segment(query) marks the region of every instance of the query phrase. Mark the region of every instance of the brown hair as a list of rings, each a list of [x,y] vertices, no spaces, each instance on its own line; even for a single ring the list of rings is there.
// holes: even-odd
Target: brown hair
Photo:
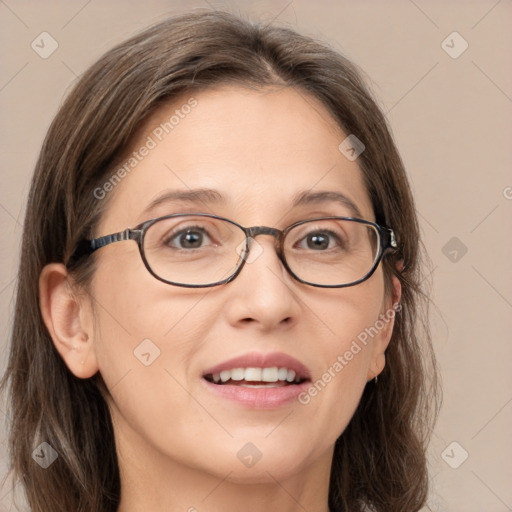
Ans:
[[[342,55],[290,29],[251,22],[226,12],[197,10],[164,20],[110,50],[82,76],[61,107],[49,129],[34,172],[25,219],[8,368],[1,382],[9,397],[11,474],[22,483],[32,512],[82,511],[103,512],[118,510],[121,484],[110,415],[104,396],[108,391],[99,373],[89,379],[78,379],[69,371],[56,350],[41,317],[37,285],[42,268],[50,262],[68,262],[80,239],[92,236],[108,200],[98,201],[93,191],[105,183],[143,121],[157,109],[179,95],[231,82],[250,87],[293,87],[320,100],[347,134],[354,134],[367,146],[358,159],[378,223],[395,229],[399,251],[382,262],[388,294],[391,289],[391,275],[396,274],[402,285],[401,312],[396,315],[392,338],[386,353],[386,365],[376,384],[369,382],[350,424],[336,442],[329,489],[329,506],[333,512],[362,511],[366,504],[378,512],[417,511],[425,504],[428,487],[426,451],[431,427],[438,413],[439,390],[428,322],[428,298],[421,275],[425,259],[414,204],[405,170],[383,115],[361,77],[361,72]],[[97,264],[93,256],[68,267],[76,283],[86,291]],[[30,454],[44,440],[60,454],[47,470],[34,463]],[[395,266],[399,259],[406,264],[400,273]]]

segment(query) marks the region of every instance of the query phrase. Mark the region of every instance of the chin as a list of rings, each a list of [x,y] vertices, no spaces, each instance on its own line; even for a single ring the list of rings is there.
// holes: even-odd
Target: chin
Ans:
[[[211,458],[207,464],[210,469],[206,470],[224,479],[229,473],[227,480],[242,484],[254,484],[275,483],[276,478],[279,482],[299,473],[312,463],[311,458],[311,448],[308,444],[308,450],[304,451],[299,448],[306,445],[302,442],[298,442],[294,450],[283,442],[277,446],[262,447],[260,443],[261,450],[254,444],[248,442],[236,447],[235,451],[227,450],[222,453],[217,452],[211,454]]]

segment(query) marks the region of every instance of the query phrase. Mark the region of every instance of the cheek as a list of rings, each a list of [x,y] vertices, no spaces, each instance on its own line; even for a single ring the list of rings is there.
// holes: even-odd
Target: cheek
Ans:
[[[339,345],[339,350],[334,350],[329,353],[324,370],[298,398],[302,412],[297,416],[311,420],[302,423],[301,427],[305,432],[306,437],[316,441],[317,449],[321,451],[328,450],[347,427],[355,412],[359,403],[366,384],[367,370],[371,352],[370,347],[355,348],[348,342],[342,341]]]
[[[184,375],[198,344],[211,324],[211,318],[198,306],[205,293],[170,286],[156,280],[137,259],[138,254],[120,255],[114,267],[110,262],[101,263],[93,283],[93,296],[95,328],[95,346],[100,372],[109,388],[114,386],[128,374],[137,375],[141,389],[157,389],[156,380],[166,377],[164,367],[177,376]],[[207,314],[215,315],[213,311]]]
[[[209,434],[216,426],[188,390],[189,368],[205,331],[212,324],[210,319],[198,316],[197,305],[203,295],[177,292],[154,280],[138,286],[130,284],[120,292],[116,292],[105,279],[97,290],[95,347],[100,372],[111,395],[107,398],[116,428],[116,436],[125,439],[126,444],[140,447],[142,442],[147,449],[157,448],[157,453],[171,453],[176,460],[188,461],[195,450],[193,443],[197,436],[191,435],[191,424],[207,443]]]
[[[108,247],[117,250],[98,265],[98,270],[94,278],[94,298],[101,321],[101,333],[103,337],[117,333],[129,343],[136,344],[146,338],[154,339],[155,344],[182,329],[184,325],[195,328],[199,322],[193,320],[198,310],[196,306],[207,292],[167,285],[153,277],[145,267],[136,246],[122,247],[120,243],[118,247]]]
[[[322,310],[326,334],[316,348],[316,358],[319,362],[320,369],[311,385],[299,398],[299,401],[320,424],[327,425],[330,433],[327,437],[328,441],[334,441],[346,427],[356,409],[367,382],[368,370],[372,362],[373,348],[376,335],[374,328],[381,311],[384,288],[381,277],[377,272],[370,280],[341,292],[337,299],[324,304]]]

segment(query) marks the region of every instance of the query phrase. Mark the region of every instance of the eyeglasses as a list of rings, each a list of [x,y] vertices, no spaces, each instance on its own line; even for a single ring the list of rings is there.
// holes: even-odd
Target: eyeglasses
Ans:
[[[136,240],[145,267],[156,279],[172,285],[192,288],[217,286],[232,281],[240,272],[249,257],[253,238],[259,235],[270,235],[276,238],[276,252],[284,266],[295,280],[315,287],[338,288],[352,286],[364,281],[372,275],[385,254],[395,251],[397,246],[393,230],[363,219],[348,217],[321,217],[298,221],[282,230],[264,226],[257,226],[246,228],[227,218],[203,213],[182,214],[178,213],[145,221],[134,228],[91,240],[82,239],[70,260],[72,263],[112,243],[128,240]],[[261,246],[257,245],[256,250],[261,250]]]

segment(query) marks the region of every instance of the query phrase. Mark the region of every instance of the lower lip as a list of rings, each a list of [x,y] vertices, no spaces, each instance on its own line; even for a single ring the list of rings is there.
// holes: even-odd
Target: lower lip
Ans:
[[[201,380],[208,390],[221,397],[237,402],[242,405],[252,408],[261,409],[274,409],[288,404],[296,400],[298,395],[306,390],[310,384],[308,381],[298,384],[289,385],[281,387],[255,388],[250,388],[237,385],[218,385],[210,382],[203,378]]]

